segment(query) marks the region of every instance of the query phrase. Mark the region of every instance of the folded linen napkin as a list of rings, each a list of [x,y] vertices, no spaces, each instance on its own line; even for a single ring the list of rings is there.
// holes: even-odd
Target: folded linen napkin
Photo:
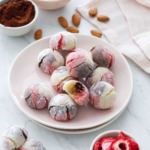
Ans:
[[[147,7],[150,7],[150,0],[135,0],[138,2],[143,5]]]
[[[148,45],[148,42],[144,40],[142,34],[146,34],[146,35],[143,36],[147,38],[146,39],[150,38],[148,34],[149,33],[142,30],[139,31],[141,32],[135,32],[139,26],[137,25],[136,27],[136,20],[133,21],[134,25],[129,27],[130,23],[131,24],[132,20],[128,21],[127,19],[130,18],[128,13],[124,14],[126,11],[127,7],[130,3],[131,0],[91,0],[91,1],[81,6],[77,6],[77,11],[86,19],[92,24],[97,27],[100,31],[102,31],[104,35],[108,40],[111,43],[126,56],[136,63],[138,66],[142,68],[145,72],[150,73],[150,60],[148,59],[150,55],[148,50],[144,51],[145,44]],[[96,16],[95,18],[90,17],[88,13],[89,9],[95,7],[97,7],[100,15],[106,15],[110,17],[110,21],[106,23],[97,21],[97,20]],[[137,3],[135,4],[139,6],[139,5],[136,1],[132,0],[132,2]],[[123,3],[127,3],[127,5],[123,8]],[[130,32],[134,27],[135,25],[135,30],[132,32]],[[145,9],[145,7],[141,5],[140,6]],[[144,49],[142,51],[141,47],[142,48]],[[132,3],[132,7],[134,6]],[[146,27],[144,25],[144,27],[142,29]],[[130,6],[129,8],[132,9]],[[148,24],[147,22],[146,25]]]

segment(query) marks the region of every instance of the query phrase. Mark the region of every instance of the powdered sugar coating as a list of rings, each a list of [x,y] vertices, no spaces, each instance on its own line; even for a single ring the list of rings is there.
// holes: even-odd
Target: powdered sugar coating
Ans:
[[[88,76],[92,73],[94,65],[94,63],[92,59],[88,53],[83,51],[78,51],[80,52],[76,51],[78,52],[71,52],[67,57],[66,61],[66,65],[67,69],[72,76],[79,78],[83,78]]]
[[[27,130],[25,128],[17,126],[13,126],[9,128],[3,133],[3,138],[4,136],[3,141],[4,143],[3,144],[5,143],[8,147],[12,147],[12,149],[14,145],[16,147],[14,148],[19,148],[21,146],[26,142],[28,134]],[[6,141],[6,139],[12,140],[11,141],[10,143],[10,141]],[[7,150],[9,150],[8,148]],[[14,143],[11,143],[12,142]]]
[[[15,143],[11,140],[5,137],[2,137],[0,140],[0,150],[14,150],[16,148]]]
[[[50,114],[53,119],[60,121],[66,121],[70,120],[74,118],[77,112],[77,106],[74,101],[73,101],[69,95],[65,94],[59,94],[55,96],[54,96],[49,103],[48,109]]]
[[[110,68],[113,64],[115,60],[115,57],[113,53],[109,50],[103,46],[102,45],[98,45],[94,47],[90,50],[90,51],[94,62],[100,66],[101,67],[103,67]]]
[[[46,49],[40,52],[38,56],[38,67],[44,72],[48,74],[52,74],[53,71],[57,68],[64,65],[64,59],[61,54],[57,51],[53,50],[49,48],[47,49]]]
[[[62,93],[63,92],[63,88],[62,90],[64,84],[66,81],[76,79],[76,78],[71,76],[68,71],[66,67],[67,66],[62,66],[58,68],[52,73],[51,78],[51,83],[53,86],[53,87],[57,92]]]
[[[95,108],[100,109],[108,109],[112,107],[115,101],[116,97],[116,93],[113,86],[112,85],[108,83],[103,81],[100,81],[96,83],[90,88],[90,102]]]
[[[46,149],[40,141],[32,139],[28,139],[30,140],[27,140],[23,146],[18,149],[20,150],[46,150]]]
[[[33,84],[28,87],[25,91],[24,96],[24,98],[29,106],[36,109],[42,109],[48,106],[48,104],[52,96],[52,94],[50,90],[49,84],[45,83],[36,83],[38,84]]]
[[[86,79],[86,83],[88,87],[91,87],[93,84],[98,82],[99,81],[104,81],[109,83],[114,86],[114,76],[112,72],[107,68],[103,67],[97,67],[90,76]]]
[[[71,33],[67,32],[60,32],[58,33],[57,33],[52,36],[51,36],[49,44],[50,48],[52,48],[54,50],[71,50],[75,48],[76,46],[77,40],[75,36]]]

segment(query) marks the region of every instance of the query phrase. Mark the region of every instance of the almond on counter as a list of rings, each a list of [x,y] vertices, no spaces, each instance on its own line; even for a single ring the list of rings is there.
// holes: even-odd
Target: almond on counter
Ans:
[[[109,21],[110,18],[108,16],[104,15],[99,15],[98,17],[97,15],[97,20],[102,22],[106,22]]]
[[[68,26],[68,22],[66,18],[62,16],[60,16],[59,18],[58,16],[58,21],[61,26],[65,28],[69,27]]]
[[[81,20],[81,16],[77,13],[76,13],[72,15],[72,22],[75,26],[79,26]]]
[[[96,7],[93,7],[95,8],[91,8],[89,11],[89,15],[92,17],[95,17],[97,15],[98,11]]]
[[[42,29],[38,29],[35,33],[34,36],[35,40],[41,39],[42,37]]]
[[[79,29],[73,26],[69,26],[65,29],[69,32],[74,33],[79,33]]]
[[[91,30],[91,33],[92,35],[100,38],[102,36],[102,32],[101,32],[97,30]]]

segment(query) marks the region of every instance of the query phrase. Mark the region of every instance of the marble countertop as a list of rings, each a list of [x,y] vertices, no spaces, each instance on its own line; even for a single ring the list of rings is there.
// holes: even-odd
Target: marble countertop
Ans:
[[[147,145],[149,145],[150,135],[150,121],[149,117],[150,111],[150,99],[149,95],[150,91],[150,79],[149,75],[145,73],[139,68],[129,60],[128,61],[131,68],[133,74],[134,86],[132,95],[131,100],[127,108],[121,116],[115,121],[106,127],[97,131],[91,133],[78,135],[69,135],[57,133],[48,130],[41,127],[33,122],[22,113],[17,107],[13,101],[9,93],[7,84],[9,68],[12,62],[16,56],[21,50],[34,41],[34,31],[40,28],[43,30],[43,37],[50,35],[63,30],[60,26],[57,21],[58,16],[62,15],[66,17],[71,22],[71,17],[75,10],[75,6],[85,2],[85,0],[76,1],[72,0],[66,7],[58,10],[52,11],[48,11],[40,10],[40,15],[36,25],[32,31],[24,36],[20,37],[9,37],[0,33],[0,102],[0,135],[2,134],[3,130],[12,125],[16,124],[20,125],[25,126],[28,131],[30,136],[43,142],[47,150],[53,149],[58,150],[77,150],[88,150],[93,139],[100,133],[104,131],[110,130],[117,129],[123,130],[128,132],[135,137],[140,145],[142,150],[148,150]],[[95,28],[85,20],[83,18],[80,27],[80,33],[85,34],[90,34],[90,30]]]

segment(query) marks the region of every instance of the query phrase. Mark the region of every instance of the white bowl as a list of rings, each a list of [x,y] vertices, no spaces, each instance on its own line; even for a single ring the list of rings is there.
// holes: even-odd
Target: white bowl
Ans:
[[[48,10],[53,10],[58,9],[65,6],[70,0],[33,0],[40,8]]]
[[[38,17],[38,8],[36,4],[31,0],[27,0],[29,1],[34,5],[35,11],[35,17],[34,18],[31,22],[26,25],[18,27],[7,27],[1,24],[0,25],[0,31],[5,34],[11,36],[19,36],[23,35],[27,33],[32,29],[35,24]]]
[[[111,130],[109,131],[103,132],[96,137],[93,141],[90,147],[90,150],[93,150],[94,144],[102,138],[107,137],[114,137],[114,138],[118,136],[121,131],[121,130]],[[129,137],[134,140],[134,141],[138,143],[139,147],[139,150],[140,150],[140,146],[138,142],[128,133],[124,131],[122,131],[124,133]]]

